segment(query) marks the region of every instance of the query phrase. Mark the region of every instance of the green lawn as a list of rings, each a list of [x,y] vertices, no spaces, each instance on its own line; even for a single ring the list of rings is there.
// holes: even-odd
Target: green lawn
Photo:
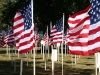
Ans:
[[[95,75],[95,64],[94,55],[88,56],[80,56],[80,58],[78,58],[76,63],[75,65],[74,61],[72,66],[71,55],[69,54],[68,55],[67,53],[66,58],[64,54],[64,59],[63,64],[64,62],[63,69],[63,75]],[[15,59],[12,56],[12,53],[10,55],[11,57],[8,57],[10,56],[6,54],[6,50],[5,49],[1,49],[0,52],[0,75],[20,75],[20,57],[18,57],[18,54],[14,55],[15,56],[16,66],[16,72],[14,72],[14,65],[12,63],[12,59]],[[36,75],[52,75],[52,67],[51,54],[50,54],[48,58],[48,54],[46,55],[47,59],[47,68],[45,71],[45,62],[43,60],[41,53],[37,52],[36,57]],[[33,55],[30,55],[29,53],[28,58],[28,62],[29,60],[28,67],[27,66],[27,59],[25,56],[23,59],[23,75],[33,75]],[[62,64],[61,66],[62,62],[62,56],[60,53],[60,59],[59,63],[57,60],[55,63],[54,75],[62,75]],[[10,51],[11,53],[12,51],[12,50]],[[73,58],[74,60],[74,57]]]

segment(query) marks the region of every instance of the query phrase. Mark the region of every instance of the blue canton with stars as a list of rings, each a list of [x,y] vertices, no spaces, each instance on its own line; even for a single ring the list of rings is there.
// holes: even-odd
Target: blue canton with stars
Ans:
[[[32,24],[32,15],[31,2],[29,4],[21,8],[20,11],[23,16],[24,22],[24,30],[27,30],[31,28]]]
[[[90,16],[90,25],[97,23],[99,20],[100,22],[100,0],[92,0],[92,5],[89,12],[88,13]]]
[[[63,19],[62,18],[58,21],[57,22],[55,25],[56,28],[58,32],[61,32],[63,29]]]

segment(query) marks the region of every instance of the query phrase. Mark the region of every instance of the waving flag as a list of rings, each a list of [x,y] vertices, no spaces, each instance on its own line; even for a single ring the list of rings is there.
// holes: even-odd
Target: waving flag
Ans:
[[[93,54],[97,52],[100,52],[100,10],[99,12],[100,8],[100,0],[92,0],[92,5],[91,5],[84,10],[81,11],[74,14],[75,15],[70,16],[68,20],[69,28],[69,35],[68,39],[69,37],[68,41],[69,49],[69,53],[73,54],[84,55],[86,56],[87,55]]]
[[[2,41],[2,31],[0,29],[0,44]]]
[[[3,47],[4,43],[3,39],[2,38],[2,30],[0,30],[0,47]]]
[[[62,43],[62,39],[63,27],[63,19],[62,18],[58,21],[57,22],[53,27],[50,33],[50,45],[60,43]]]
[[[4,41],[6,45],[4,46],[9,45],[11,47],[15,46],[15,39],[13,33],[13,29],[11,27],[7,32],[6,30],[6,34],[4,38]]]
[[[20,9],[16,14],[14,18],[14,25],[13,26],[15,39],[16,41],[16,47],[17,47],[20,54],[27,52],[28,52],[34,48],[32,47],[35,47],[34,32],[34,25],[32,23],[32,7],[31,2],[29,3]]]
[[[47,33],[47,31],[46,31],[42,39],[44,41],[45,41],[46,44],[49,44],[49,37]]]
[[[38,43],[40,42],[40,37],[39,33],[35,32],[35,42]]]
[[[37,23],[34,28],[35,30],[35,43],[39,43],[40,41],[40,34],[38,32]]]
[[[66,34],[68,34],[68,30],[66,30],[64,36],[63,40],[64,38],[64,44],[67,44],[67,39],[68,35]]]
[[[69,31],[68,35],[69,35],[68,39],[69,51],[70,54],[85,55],[89,55],[88,48],[88,38],[89,34],[88,36],[89,32],[90,20],[90,15],[89,17],[88,12],[90,8],[90,6],[86,8],[86,9],[76,13],[73,15],[69,17],[68,21],[69,27]]]

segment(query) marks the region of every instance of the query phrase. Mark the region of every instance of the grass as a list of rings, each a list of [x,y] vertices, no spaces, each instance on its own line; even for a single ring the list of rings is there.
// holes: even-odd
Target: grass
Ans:
[[[94,55],[88,56],[80,56],[80,58],[78,58],[76,63],[76,65],[74,61],[73,64],[71,60],[71,55],[69,54],[67,54],[65,58],[65,54],[63,57],[64,57],[63,66],[63,73],[64,73],[63,75],[95,75],[95,64]],[[17,53],[15,56],[16,64],[16,72],[14,72],[14,61],[12,65],[12,58],[13,60],[12,53],[10,58],[9,59],[9,55],[6,54],[6,50],[5,49],[1,49],[0,52],[0,75],[20,75],[20,56],[19,58]],[[52,67],[51,54],[50,54],[48,58],[48,55],[46,55],[47,59],[47,68],[45,71],[45,62],[44,62],[41,54],[39,53],[41,52],[37,52],[36,57],[36,75],[52,75]],[[28,68],[27,65],[27,59],[25,56],[23,59],[23,75],[33,75],[33,56],[29,54],[28,57]],[[55,64],[54,75],[62,75],[62,55],[60,53],[60,60],[55,62]],[[12,52],[11,50],[10,52]],[[73,58],[74,60],[74,57]]]

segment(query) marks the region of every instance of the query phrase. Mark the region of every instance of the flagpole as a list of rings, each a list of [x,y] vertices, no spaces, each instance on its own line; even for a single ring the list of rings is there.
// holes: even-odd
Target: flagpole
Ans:
[[[66,56],[66,43],[65,45],[65,58]]]
[[[46,69],[46,62],[47,64],[46,59],[46,50],[48,50],[48,46],[47,48],[48,44],[48,25],[47,28],[47,32],[46,30],[47,34],[47,43],[45,43],[45,71]]]
[[[95,53],[95,75],[97,75],[97,53]]]
[[[53,57],[51,58],[52,59],[52,75],[54,75],[54,60],[53,60]],[[52,22],[50,21],[50,30],[52,30]],[[53,45],[51,45],[51,49],[53,53]],[[51,56],[52,56],[52,55]]]
[[[16,74],[16,62],[15,58],[16,52],[13,53],[15,53],[14,58],[14,71]],[[14,47],[15,51],[16,51],[15,45]]]
[[[64,29],[64,12],[63,14],[63,26],[62,37],[62,75],[63,75],[63,41]]]
[[[23,65],[23,54],[21,54],[21,59],[20,70],[20,75],[22,75]]]
[[[34,56],[33,63],[34,61],[33,66],[33,75],[36,75],[35,70],[35,48],[34,49],[33,48],[34,52],[33,58]],[[32,24],[34,27],[33,16],[33,0],[31,0],[32,12]],[[34,31],[33,34],[35,34]]]
[[[27,53],[27,68],[28,66],[28,51]]]
[[[43,61],[44,59],[44,40],[43,42]]]
[[[46,43],[45,45],[45,71],[46,69]]]
[[[48,45],[49,43],[49,42],[48,39],[49,41],[48,30],[48,25],[47,28],[47,43]],[[48,46],[48,49],[47,47],[48,52],[48,56],[49,58],[49,44]]]

